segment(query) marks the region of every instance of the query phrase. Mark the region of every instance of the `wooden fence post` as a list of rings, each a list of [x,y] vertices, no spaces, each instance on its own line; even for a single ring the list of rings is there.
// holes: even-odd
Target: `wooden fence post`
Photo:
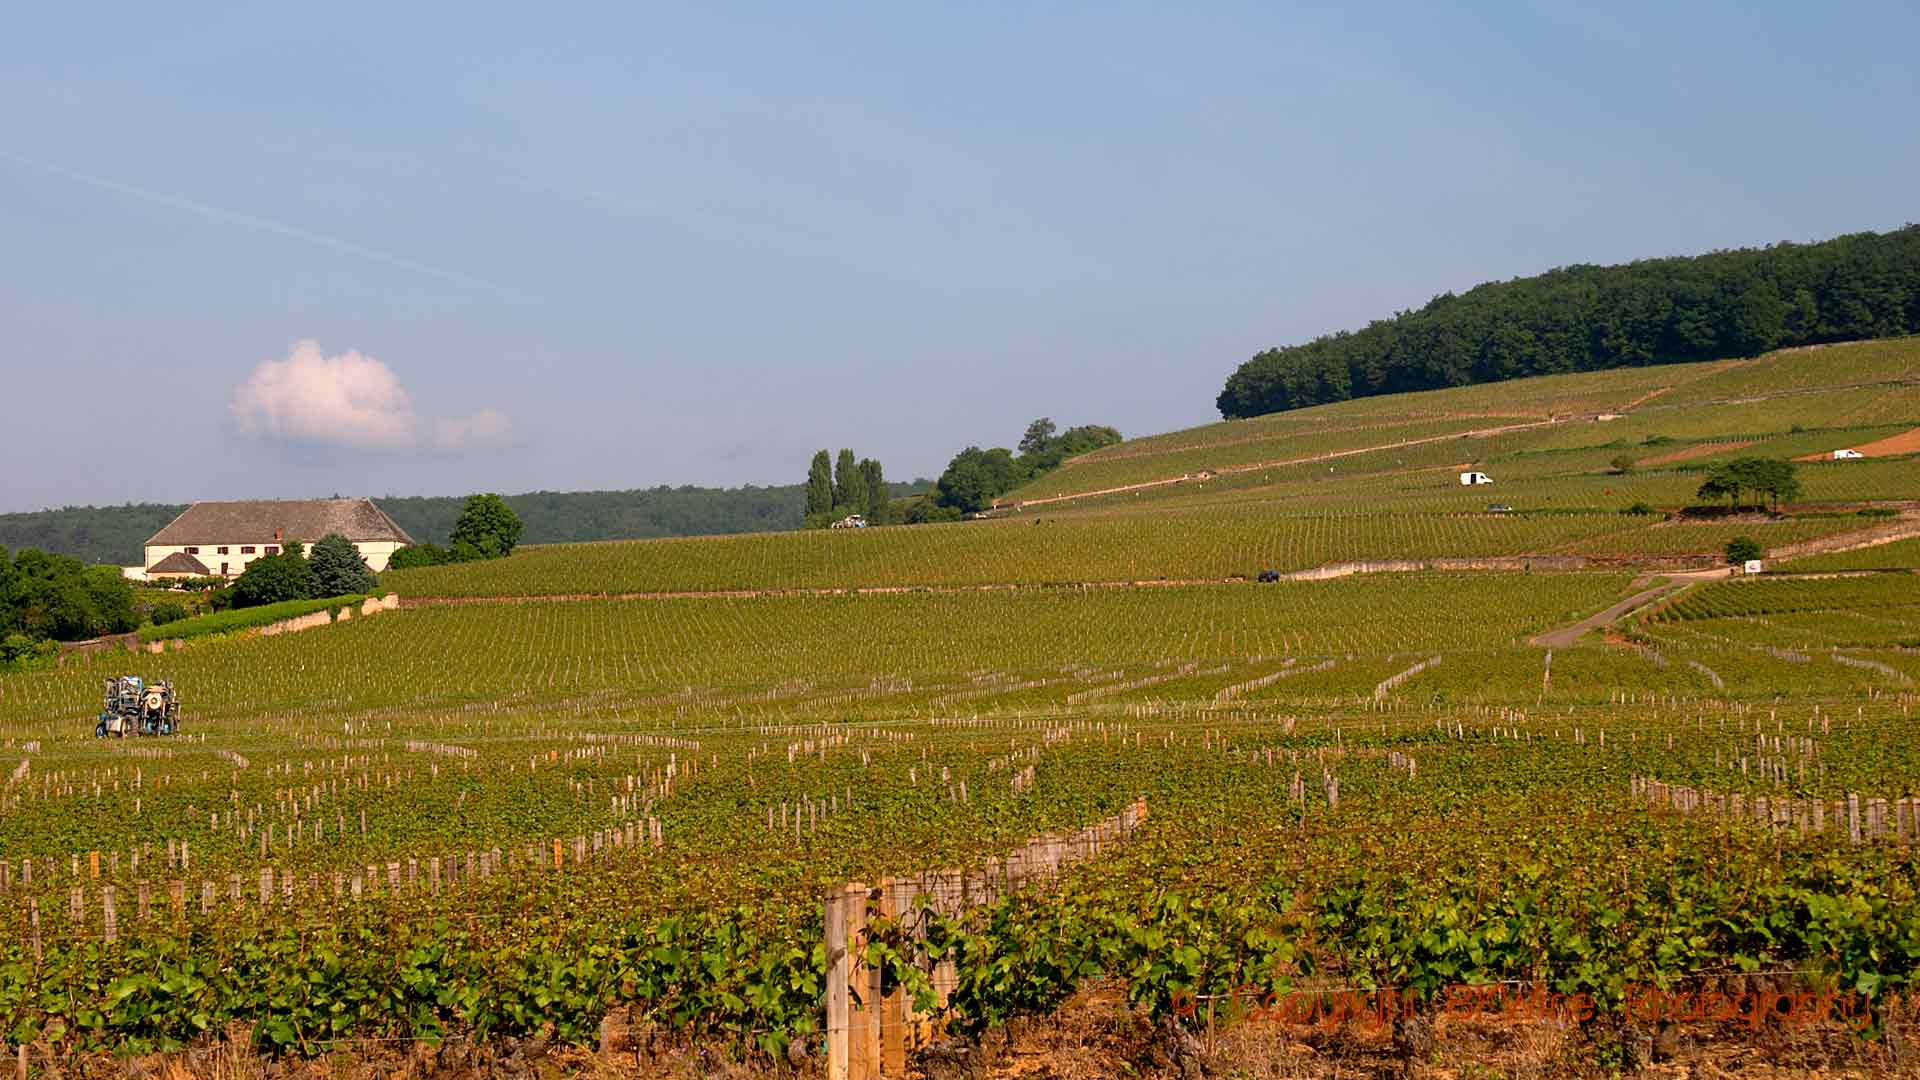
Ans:
[[[824,902],[824,917],[828,973],[826,990],[827,1080],[850,1080],[850,1035],[848,995],[851,971],[847,935],[849,898],[852,892],[851,886],[844,886],[829,893]]]
[[[866,962],[869,889],[862,883],[849,884],[847,943],[850,959],[850,984],[855,1000],[849,1004],[849,1080],[871,1080],[879,1075],[879,1061],[877,971]]]
[[[887,1076],[905,1076],[906,1052],[917,1047],[916,1022],[911,1000],[902,987],[896,986],[886,999],[883,1011],[883,1063]],[[882,913],[896,920],[904,949],[917,968],[924,970],[924,960],[919,951],[918,921],[913,902],[912,879],[890,879],[883,883]]]

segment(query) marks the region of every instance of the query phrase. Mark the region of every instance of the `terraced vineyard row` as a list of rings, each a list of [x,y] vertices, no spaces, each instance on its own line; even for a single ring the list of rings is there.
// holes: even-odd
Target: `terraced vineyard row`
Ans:
[[[1920,579],[1903,577],[1873,578],[1755,580],[1751,579],[1719,582],[1694,589],[1663,610],[1657,617],[1666,621],[1783,614],[1801,612],[1910,607],[1920,603]]]
[[[1430,557],[1487,557],[1553,553],[1716,556],[1731,535],[1752,534],[1773,546],[1861,528],[1873,522],[1844,518],[1738,525],[1659,525],[1656,520],[1605,513],[1499,516],[1484,514],[1280,515],[1256,505],[1222,508],[1201,516],[1162,514],[1089,514],[860,531],[763,534],[695,541],[647,541],[525,549],[506,560],[392,572],[382,580],[407,597],[596,595],[786,589],[871,589],[1252,578],[1264,569],[1302,570],[1338,561]]]
[[[1778,568],[1783,570],[1812,573],[1842,571],[1920,568],[1920,536],[1860,550],[1812,556],[1791,561]]]
[[[561,1041],[595,1044],[608,1010],[624,1010],[711,1053],[764,1062],[820,1053],[825,971],[818,897],[829,884],[975,862],[1027,836],[1097,820],[1143,794],[1155,811],[1136,838],[1035,894],[931,921],[931,949],[956,965],[939,1017],[958,1032],[1056,1008],[1085,976],[1114,978],[1145,1012],[1179,1021],[1184,999],[1316,987],[1403,987],[1433,1008],[1457,980],[1525,978],[1615,1008],[1634,985],[1710,981],[1737,969],[1814,971],[1881,995],[1909,985],[1917,958],[1905,950],[1920,917],[1911,848],[1662,816],[1631,796],[1626,777],[1649,776],[1730,792],[1893,793],[1918,764],[1911,695],[1871,669],[1798,663],[1712,640],[1656,642],[1650,654],[1596,644],[1547,655],[1514,643],[1623,594],[1625,574],[1401,576],[1267,587],[458,606],[413,610],[300,636],[214,644],[142,660],[192,693],[188,736],[168,742],[96,742],[81,723],[103,665],[0,677],[0,751],[21,761],[0,818],[0,1019],[12,1040],[51,1047],[162,1047],[244,1019],[265,1047],[319,1054],[343,1039],[513,1035],[549,1027]],[[1873,896],[1842,920],[1806,920],[1798,904]],[[1725,618],[1675,624],[1711,633]],[[1718,669],[1718,688],[1687,661]]]

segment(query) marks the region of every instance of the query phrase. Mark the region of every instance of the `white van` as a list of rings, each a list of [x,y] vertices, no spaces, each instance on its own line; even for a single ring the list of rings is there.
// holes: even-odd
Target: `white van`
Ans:
[[[1859,451],[1852,449],[1837,449],[1832,452],[1832,459],[1837,460],[1860,459],[1864,457]]]
[[[1492,480],[1486,473],[1474,471],[1476,472],[1463,472],[1459,474],[1460,484],[1464,486],[1491,484]]]

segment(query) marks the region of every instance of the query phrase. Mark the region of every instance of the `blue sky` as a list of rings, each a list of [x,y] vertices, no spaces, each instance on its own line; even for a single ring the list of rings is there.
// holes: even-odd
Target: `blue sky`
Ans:
[[[1897,227],[1916,215],[1919,12],[1910,5],[1522,4],[1443,13],[1434,5],[983,5],[335,5],[33,5],[12,13],[0,42],[0,510],[140,500],[799,482],[814,448],[850,446],[901,479],[933,474],[964,444],[1010,445],[1034,415],[1150,433],[1208,421],[1221,381],[1248,354],[1421,304],[1436,293],[1550,268]]]

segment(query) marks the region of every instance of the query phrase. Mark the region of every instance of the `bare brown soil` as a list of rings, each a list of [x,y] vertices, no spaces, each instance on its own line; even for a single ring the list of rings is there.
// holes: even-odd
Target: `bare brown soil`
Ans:
[[[1920,1026],[1913,1003],[1895,1002],[1887,1011],[1884,1037],[1859,1036],[1838,1021],[1754,1026],[1743,1021],[1627,1024],[1605,1019],[1582,1025],[1545,1018],[1437,1013],[1410,1023],[1382,1023],[1372,1017],[1306,1024],[1262,1019],[1186,1032],[1153,1023],[1113,984],[1097,984],[1076,995],[1051,1017],[1018,1020],[977,1040],[948,1040],[919,1053],[909,1072],[925,1080],[1099,1080],[1124,1076],[1170,1080],[1238,1080],[1325,1077],[1448,1080],[1471,1077],[1556,1078],[1644,1077],[1863,1078],[1920,1076]],[[244,1048],[244,1030],[181,1053],[133,1058],[100,1055],[34,1064],[34,1076],[169,1080],[373,1080],[377,1078],[488,1080],[575,1077],[599,1080],[690,1080],[695,1077],[812,1079],[825,1074],[818,1054],[795,1052],[783,1061],[743,1060],[726,1048],[656,1038],[613,1017],[604,1028],[601,1050],[555,1047],[547,1037],[503,1038],[480,1046],[456,1037],[436,1046],[402,1041],[362,1043],[351,1052],[309,1061],[265,1059]]]
[[[1866,457],[1875,457],[1898,456],[1920,452],[1920,427],[1906,432],[1864,444],[1853,448]]]
[[[1671,386],[1664,386],[1653,390],[1627,403],[1615,411],[1622,414],[1629,413],[1634,409],[1645,404],[1655,398],[1668,393],[1675,388]]]

